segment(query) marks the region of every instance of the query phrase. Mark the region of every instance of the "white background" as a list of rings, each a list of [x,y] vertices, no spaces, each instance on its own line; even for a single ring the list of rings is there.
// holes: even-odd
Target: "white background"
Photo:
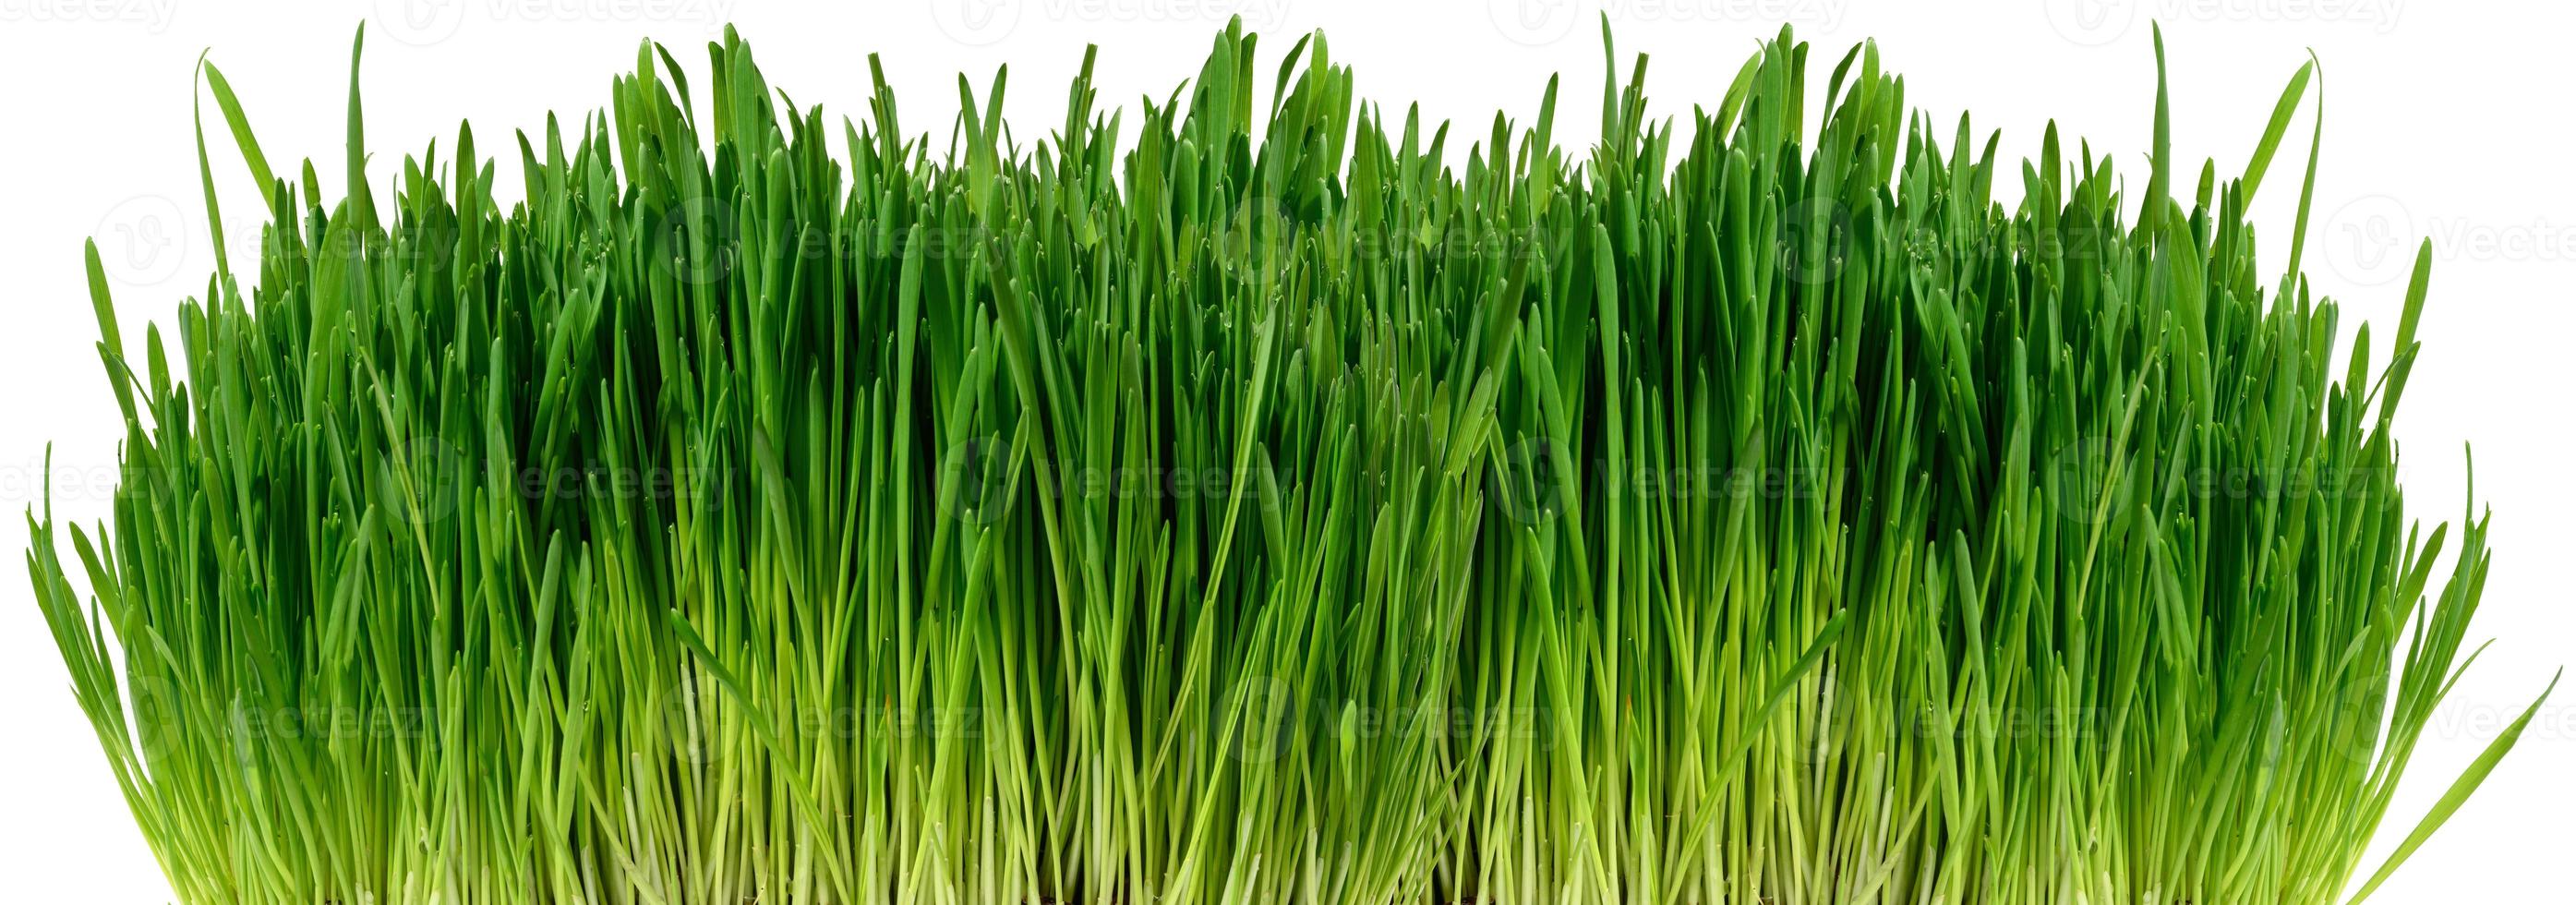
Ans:
[[[1976,111],[1978,135],[2001,128],[2008,158],[2032,154],[2050,117],[2143,182],[2155,83],[2148,22],[2163,22],[2172,66],[2174,148],[2186,162],[2216,156],[2221,173],[2238,172],[2282,84],[2313,48],[2324,62],[2328,128],[2309,257],[2312,278],[2357,318],[2391,329],[2415,241],[2430,235],[2437,257],[2419,364],[2398,423],[2415,514],[2456,522],[2464,504],[2463,444],[2475,444],[2480,504],[2495,510],[2495,566],[2471,640],[2498,639],[2440,712],[2364,872],[2576,649],[2575,485],[2565,461],[2576,330],[2576,178],[2571,178],[2565,42],[2576,13],[2561,4],[2314,0],[2018,0],[1950,9],[1896,0],[1503,0],[1455,5],[1323,0],[914,0],[845,4],[694,0],[391,0],[352,4],[191,0],[0,0],[0,268],[12,288],[0,308],[0,550],[24,550],[22,510],[39,498],[50,443],[56,513],[84,524],[104,516],[121,428],[98,361],[79,248],[98,238],[130,345],[204,284],[213,262],[190,135],[191,65],[208,48],[241,96],[278,173],[312,157],[338,196],[349,35],[366,19],[366,118],[378,191],[434,137],[446,146],[469,116],[491,154],[511,129],[539,130],[549,109],[573,119],[605,102],[610,76],[633,66],[639,39],[662,40],[705,86],[703,44],[732,20],[754,44],[771,83],[831,114],[865,110],[867,52],[882,52],[913,130],[945,133],[961,69],[982,82],[1005,60],[1014,67],[1007,109],[1026,142],[1062,121],[1063,90],[1088,43],[1097,43],[1103,103],[1163,96],[1197,69],[1211,34],[1235,13],[1266,35],[1264,73],[1299,32],[1325,27],[1335,61],[1355,65],[1362,96],[1484,134],[1497,108],[1526,124],[1550,72],[1566,73],[1559,140],[1588,143],[1603,71],[1596,12],[1609,12],[1623,53],[1650,52],[1655,115],[1676,117],[1717,99],[1742,59],[1786,20],[1814,44],[1815,84],[1850,44],[1871,37],[1945,136],[1962,108]],[[169,894],[103,763],[21,573],[0,582],[0,876],[11,902],[169,902]],[[2576,688],[2548,708],[2480,794],[2382,892],[2379,902],[2569,901],[2559,882],[2576,838]],[[2302,116],[2255,211],[2272,273],[2283,257],[2308,124]],[[209,103],[216,172],[237,244],[255,235],[256,195]],[[499,154],[500,186],[516,187],[517,155]]]

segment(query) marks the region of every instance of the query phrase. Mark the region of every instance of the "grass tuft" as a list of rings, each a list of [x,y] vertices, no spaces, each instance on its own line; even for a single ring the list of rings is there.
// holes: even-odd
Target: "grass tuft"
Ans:
[[[240,99],[210,63],[200,75],[266,206],[256,261],[223,261],[166,337],[125,349],[94,246],[88,262],[104,361],[128,430],[113,519],[86,529],[30,513],[34,590],[126,799],[184,903],[1774,903],[2335,902],[2345,893],[2461,657],[2489,564],[2485,515],[2422,532],[2401,503],[2390,422],[2414,361],[2430,255],[2420,252],[2393,344],[2356,330],[2341,374],[2337,314],[2296,271],[2316,165],[2312,142],[2288,273],[2266,285],[2245,211],[2314,81],[2299,68],[2238,178],[2175,170],[2162,88],[2144,194],[2052,129],[2017,169],[1962,119],[1947,140],[1866,45],[1842,57],[1811,117],[1806,46],[1784,28],[1686,128],[1645,117],[1645,59],[1607,69],[1600,143],[1578,158],[1553,143],[1554,81],[1537,123],[1463,136],[1362,101],[1318,34],[1268,70],[1238,23],[1168,99],[1101,110],[1087,57],[1060,130],[1024,145],[1001,116],[1007,73],[969,82],[945,146],[906,130],[881,73],[864,119],[836,122],[772,89],[730,32],[695,73],[648,44],[604,111],[508,142],[524,184],[504,187],[469,127],[370,188],[353,45],[344,199],[326,200],[314,164],[272,172]],[[2362,893],[2438,829],[2518,737],[2528,713],[2468,770]]]

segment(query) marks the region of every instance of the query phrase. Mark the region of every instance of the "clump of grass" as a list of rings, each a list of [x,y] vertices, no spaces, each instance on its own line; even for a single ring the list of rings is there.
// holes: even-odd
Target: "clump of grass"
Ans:
[[[509,204],[470,128],[369,187],[353,57],[344,199],[326,202],[316,169],[273,173],[223,76],[202,74],[268,208],[257,262],[218,261],[202,300],[130,355],[91,251],[101,353],[129,430],[112,521],[69,534],[86,604],[46,514],[31,517],[35,590],[134,815],[186,903],[1503,902],[2328,902],[2343,895],[2454,670],[2488,565],[2485,517],[2419,533],[2394,482],[2390,419],[2407,382],[2429,273],[2420,253],[2393,344],[2358,329],[2337,375],[2338,315],[2298,275],[2307,183],[2286,274],[2266,291],[2245,213],[2312,80],[2301,67],[2241,173],[2177,198],[2162,93],[2145,192],[2124,193],[2109,160],[2044,135],[2038,158],[2004,168],[1963,118],[1947,143],[1867,46],[1844,55],[1811,122],[1806,47],[1784,29],[1686,129],[1644,117],[1645,60],[1605,74],[1600,144],[1578,159],[1552,142],[1555,82],[1534,126],[1497,119],[1453,170],[1450,129],[1362,102],[1319,34],[1265,74],[1238,25],[1183,90],[1118,113],[1096,106],[1088,56],[1059,131],[1024,146],[1000,115],[1006,79],[969,83],[945,148],[907,131],[881,75],[864,119],[838,122],[769,88],[737,38],[709,46],[712,109],[692,106],[685,66],[648,45],[605,113],[516,138],[524,201]],[[2521,733],[2526,713],[2458,780],[2362,894],[2447,818]]]

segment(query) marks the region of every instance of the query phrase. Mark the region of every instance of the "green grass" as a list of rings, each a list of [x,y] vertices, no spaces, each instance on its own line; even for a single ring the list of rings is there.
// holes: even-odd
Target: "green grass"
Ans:
[[[93,248],[89,264],[104,361],[128,428],[113,519],[85,530],[30,513],[34,589],[132,812],[184,903],[372,903],[2233,903],[2341,901],[2461,656],[2489,563],[2485,516],[2422,532],[2402,505],[2390,419],[2407,384],[2429,271],[2420,253],[2393,342],[2355,329],[2346,369],[2338,314],[2297,273],[2316,161],[2311,149],[2286,273],[2267,285],[2245,212],[2312,83],[2301,66],[2239,177],[2176,169],[2161,90],[2145,179],[2050,131],[2017,168],[1961,121],[1946,140],[1867,46],[1843,56],[1810,112],[1808,49],[1784,30],[1684,125],[1644,117],[1645,59],[1604,71],[1602,141],[1580,158],[1554,144],[1552,113],[1469,136],[1364,102],[1320,36],[1268,57],[1237,26],[1173,95],[1107,113],[1084,66],[1059,129],[1027,143],[1000,117],[1005,80],[965,81],[947,143],[908,131],[883,80],[856,122],[792,103],[730,34],[695,73],[648,45],[604,112],[502,145],[525,182],[504,188],[470,129],[369,187],[353,53],[343,200],[326,200],[315,166],[274,173],[220,73],[202,78],[266,205],[258,260],[223,261],[167,337],[125,347]],[[2451,788],[2375,881],[2445,820],[2519,736],[2526,713]]]

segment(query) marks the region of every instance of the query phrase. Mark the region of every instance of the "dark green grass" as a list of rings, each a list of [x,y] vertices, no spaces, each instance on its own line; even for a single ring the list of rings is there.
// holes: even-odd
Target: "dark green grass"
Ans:
[[[2356,329],[2340,374],[2338,315],[2297,276],[2313,151],[2284,276],[2260,275],[2245,211],[2311,84],[2302,66],[2239,177],[2176,182],[2160,95],[2150,172],[2133,179],[2051,131],[2019,167],[1912,112],[1872,47],[1842,57],[1811,114],[1807,49],[1784,31],[1685,124],[1645,119],[1645,60],[1604,72],[1602,142],[1577,158],[1554,145],[1550,117],[1467,136],[1362,102],[1319,36],[1271,60],[1234,29],[1171,97],[1104,113],[1083,71],[1060,129],[1027,142],[1000,118],[1005,79],[968,83],[946,144],[907,130],[884,83],[855,123],[772,92],[737,39],[709,46],[710,109],[691,106],[685,66],[647,46],[603,113],[502,144],[525,182],[504,190],[470,129],[369,187],[353,59],[344,200],[325,200],[315,168],[273,174],[223,77],[202,72],[266,205],[259,259],[223,262],[169,336],[126,349],[92,251],[102,355],[129,428],[113,520],[59,540],[50,513],[31,515],[35,590],[128,801],[182,901],[213,903],[1772,903],[2335,902],[2345,894],[2460,655],[2489,561],[2483,515],[2423,533],[2401,503],[2391,430],[2428,284],[2420,255],[2393,342]],[[2517,720],[2408,838],[2391,867],[2447,817],[2521,732]]]

